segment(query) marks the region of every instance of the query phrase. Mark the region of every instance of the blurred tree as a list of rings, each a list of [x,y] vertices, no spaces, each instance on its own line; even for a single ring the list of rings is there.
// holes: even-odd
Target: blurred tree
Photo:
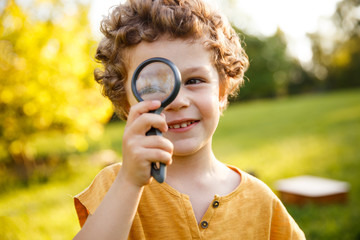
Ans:
[[[246,50],[249,57],[250,67],[246,74],[247,79],[244,85],[241,89],[237,100],[242,99],[266,98],[287,95],[290,93],[297,93],[301,89],[292,87],[304,82],[304,78],[306,74],[298,62],[287,54],[287,44],[283,33],[279,28],[274,35],[269,37],[257,37],[244,34],[237,30],[241,35],[245,36]]]
[[[0,149],[1,155],[0,164],[11,161],[16,164],[18,169],[22,169],[22,176],[26,178],[30,168],[34,163],[35,151],[29,143],[40,132],[59,132],[67,135],[68,143],[79,151],[87,150],[87,142],[83,134],[87,133],[94,138],[102,134],[102,122],[110,117],[112,112],[109,103],[101,96],[99,88],[95,88],[95,82],[92,75],[95,64],[91,57],[95,50],[95,43],[92,39],[87,16],[88,6],[73,2],[57,0],[41,1],[33,1],[28,8],[19,6],[14,0],[9,0],[0,14]]]
[[[319,32],[309,35],[312,41],[313,57],[314,66],[313,70],[318,79],[322,80],[324,87],[328,89],[344,88],[360,86],[360,70],[359,66],[360,62],[360,0],[344,0],[338,3],[336,11],[328,23],[327,29],[323,32]]]

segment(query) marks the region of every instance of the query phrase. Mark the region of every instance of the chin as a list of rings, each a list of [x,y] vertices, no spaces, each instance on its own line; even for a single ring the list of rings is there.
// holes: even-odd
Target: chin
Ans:
[[[174,149],[173,156],[175,156],[184,157],[193,155],[197,153],[206,146],[206,144],[197,142],[187,141],[183,141],[185,142],[180,142],[174,143]]]
[[[183,144],[175,144],[174,147],[173,155],[175,156],[179,156],[183,157],[185,156],[192,155],[198,151],[199,149],[199,147],[194,147],[194,145],[189,143],[185,145]]]
[[[176,157],[176,156],[180,157],[184,157],[192,155],[196,153],[197,151],[197,149],[191,149],[187,148],[187,149],[182,148],[180,149],[174,149],[173,156]]]

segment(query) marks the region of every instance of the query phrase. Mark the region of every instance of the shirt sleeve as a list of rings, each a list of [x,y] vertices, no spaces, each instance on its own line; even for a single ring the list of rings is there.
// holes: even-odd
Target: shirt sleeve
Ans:
[[[81,227],[83,226],[89,214],[93,214],[97,208],[100,204],[106,194],[114,181],[121,166],[121,163],[116,163],[105,168],[100,171],[89,186],[83,191],[74,197],[74,202],[75,208],[79,221]]]
[[[285,207],[277,197],[274,201],[273,208],[273,212],[271,224],[271,232],[270,239],[282,240],[302,240],[306,239],[304,234],[303,232],[294,220],[287,211]]]

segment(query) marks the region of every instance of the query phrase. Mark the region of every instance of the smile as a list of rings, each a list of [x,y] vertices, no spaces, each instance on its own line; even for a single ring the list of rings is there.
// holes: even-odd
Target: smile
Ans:
[[[185,122],[168,125],[169,129],[176,129],[185,128],[195,123],[195,122],[199,122],[197,121],[187,121]]]

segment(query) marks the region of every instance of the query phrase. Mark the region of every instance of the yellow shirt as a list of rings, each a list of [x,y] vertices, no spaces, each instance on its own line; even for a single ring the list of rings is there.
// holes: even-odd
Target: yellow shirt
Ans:
[[[179,192],[165,183],[160,184],[155,181],[145,187],[129,235],[129,239],[162,239],[166,240],[185,239],[249,239],[253,240],[270,239],[305,239],[304,234],[286,210],[284,206],[276,196],[264,183],[248,174],[234,167],[228,166],[241,175],[241,183],[233,192],[225,196],[214,196],[214,200],[207,210],[200,223],[197,223],[189,197]],[[89,187],[74,198],[75,206],[81,226],[85,223],[88,213],[93,214],[115,179],[121,165],[115,164],[103,169],[95,178]]]

